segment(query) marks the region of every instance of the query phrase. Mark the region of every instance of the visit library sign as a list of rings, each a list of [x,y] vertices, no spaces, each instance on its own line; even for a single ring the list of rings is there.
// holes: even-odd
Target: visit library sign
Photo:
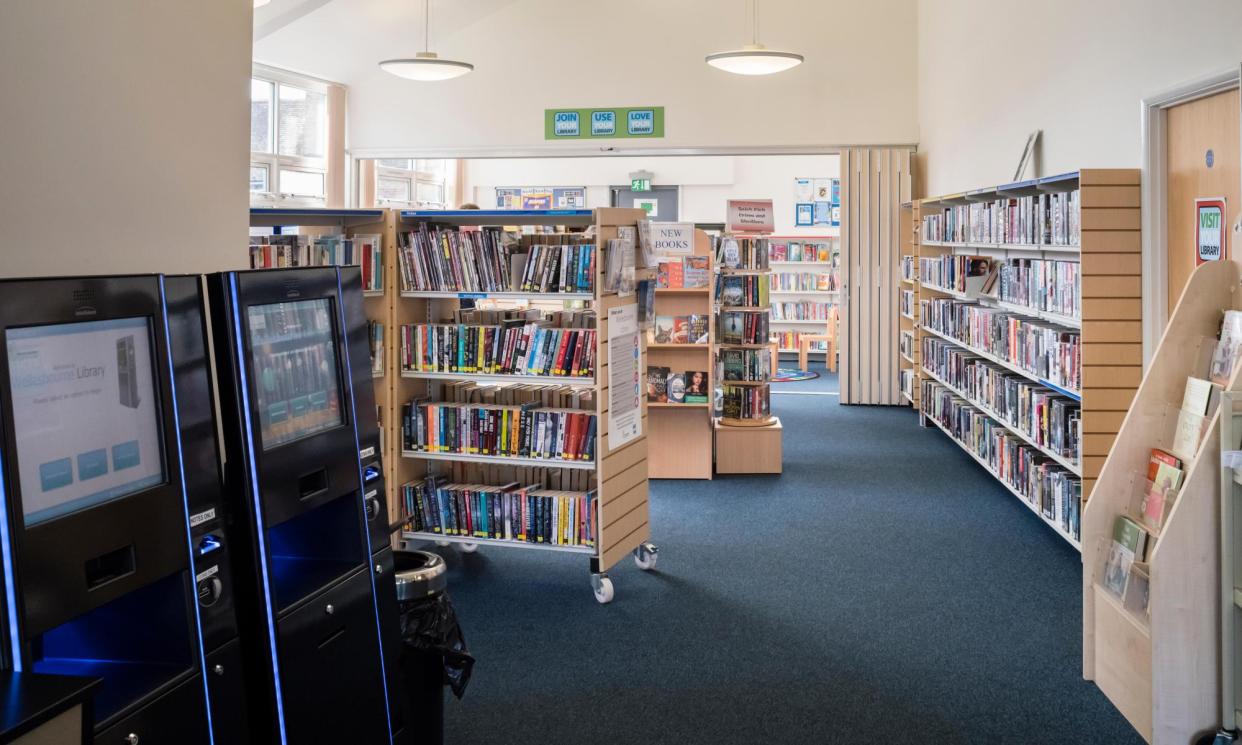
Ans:
[[[545,140],[620,138],[662,138],[664,134],[664,107],[616,107],[610,108],[567,109],[545,109]]]

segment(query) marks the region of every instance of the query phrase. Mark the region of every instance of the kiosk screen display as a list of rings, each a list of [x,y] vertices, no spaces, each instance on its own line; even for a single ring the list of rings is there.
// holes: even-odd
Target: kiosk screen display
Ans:
[[[247,307],[252,365],[263,448],[267,450],[344,424],[340,397],[334,328],[331,318],[331,302],[326,298]]]
[[[30,526],[167,482],[160,423],[160,406],[153,377],[151,324],[149,318],[129,318],[9,329],[6,335],[11,399],[24,520]]]

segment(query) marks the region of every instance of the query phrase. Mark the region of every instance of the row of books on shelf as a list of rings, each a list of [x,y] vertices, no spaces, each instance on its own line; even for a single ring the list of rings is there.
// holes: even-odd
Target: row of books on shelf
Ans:
[[[1080,267],[1079,262],[1032,259],[1011,259],[999,263],[998,300],[1032,309],[1076,318],[1081,316],[1082,294]]]
[[[663,289],[706,288],[710,282],[710,262],[707,256],[686,256],[679,259],[671,259],[661,260],[657,265],[656,288]]]
[[[904,368],[899,370],[899,384],[901,392],[906,396],[912,400],[914,399],[915,377],[915,373],[913,369],[909,368]]]
[[[922,382],[921,405],[923,414],[937,422],[960,444],[982,461],[994,475],[1018,494],[1046,519],[1056,525],[1062,532],[1078,541],[1081,535],[1081,479],[1023,440],[977,407],[967,402],[936,381],[927,379]]]
[[[500,229],[465,230],[432,228],[423,222],[416,231],[399,234],[398,245],[402,291],[584,293],[593,293],[597,251],[592,238],[579,234],[524,235],[519,243],[511,243]]]
[[[835,274],[830,272],[820,272],[816,273],[806,272],[797,273],[779,272],[770,275],[770,289],[774,292],[792,292],[801,291],[830,292],[838,289],[837,278]]]
[[[907,357],[913,358],[915,343],[913,331],[904,330],[899,333],[899,350],[901,354]]]
[[[596,343],[595,314],[590,311],[557,312],[541,318],[541,311],[482,311],[466,310],[459,315],[478,316],[491,314],[525,316],[504,318],[499,325],[431,324],[401,326],[401,370],[411,372],[458,373],[526,376],[593,377],[595,367]]]
[[[899,312],[903,315],[913,317],[914,313],[915,294],[913,290],[905,289],[899,290]]]
[[[1079,190],[1018,197],[1003,197],[993,200],[939,208],[923,207],[922,239],[927,241],[988,243],[999,244],[1078,245],[1081,231],[1081,210]]]
[[[251,235],[249,247],[250,269],[263,269],[314,266],[335,266],[358,265],[361,269],[364,291],[378,291],[384,288],[384,278],[381,236],[377,234],[337,235],[317,235],[281,234],[277,235]]]
[[[776,344],[780,350],[798,350],[803,331],[795,331],[779,330],[771,334],[771,341]],[[810,342],[809,351],[822,352],[827,352],[827,341],[817,340]]]
[[[936,337],[927,336],[922,339],[922,365],[929,371],[962,393],[968,400],[987,409],[1004,424],[1028,437],[1040,447],[1074,463],[1079,461],[1081,433],[1081,403],[993,364],[962,348]]]
[[[765,349],[722,349],[717,352],[717,379],[727,382],[767,382],[774,372],[771,368],[771,354]]]
[[[901,278],[904,280],[908,280],[912,281],[918,278],[915,268],[915,256],[911,255],[902,255],[900,264]]]
[[[660,344],[673,344],[704,345],[709,343],[710,338],[709,334],[710,318],[705,314],[692,314],[688,315],[656,315],[653,324],[649,330],[649,342]]]
[[[984,256],[949,255],[942,256],[919,257],[919,279],[922,284],[974,295],[990,293],[996,281],[991,259]]]
[[[770,262],[828,262],[833,261],[836,254],[832,241],[822,240],[785,240],[771,239],[770,252]]]
[[[721,310],[717,320],[717,342],[721,344],[768,344],[770,331],[769,311],[759,311]]]
[[[704,404],[709,403],[709,379],[706,371],[696,371],[674,372],[668,366],[654,366],[648,365],[646,373],[647,401],[655,403],[671,403]]]
[[[955,339],[962,344],[998,358],[1042,380],[1063,388],[1075,390],[1081,389],[1081,340],[1080,333],[972,302],[936,298],[920,300],[920,322],[923,327]]]
[[[368,334],[372,375],[382,375],[384,371],[384,337],[385,325],[379,321],[368,320]]]
[[[771,312],[771,320],[775,322],[790,320],[822,320],[826,322],[829,318],[831,312],[832,304],[828,303],[811,301],[798,301],[796,302],[788,302],[774,303],[770,306]]]
[[[403,509],[411,530],[422,533],[567,546],[593,547],[596,541],[597,527],[596,513],[597,506],[596,493],[547,489],[538,484],[526,485],[516,482],[495,486],[471,483],[454,483],[443,477],[429,477],[424,480],[403,484],[401,496]]]
[[[721,404],[721,411],[724,418],[740,420],[765,420],[771,415],[769,387],[765,385],[755,386],[738,386],[725,383],[721,386],[722,399]]]
[[[444,387],[443,401],[418,396],[402,406],[402,450],[414,452],[445,453],[587,462],[594,460],[596,424],[594,390],[532,385],[484,386],[462,382]]]
[[[742,269],[761,270],[768,269],[770,265],[768,238],[724,235],[713,237],[713,250],[717,266],[729,269]]]
[[[716,277],[716,296],[720,305],[727,307],[765,307],[769,305],[770,301],[769,295],[770,285],[768,278],[761,275],[729,275],[721,274]]]

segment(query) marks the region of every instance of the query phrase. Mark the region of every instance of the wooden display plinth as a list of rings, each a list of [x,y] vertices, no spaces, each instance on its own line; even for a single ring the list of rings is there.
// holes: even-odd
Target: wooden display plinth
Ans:
[[[783,428],[779,418],[774,418],[771,424],[761,427],[736,427],[724,425],[718,421],[714,421],[715,439],[716,472],[720,474],[780,474],[782,470],[782,444]]]

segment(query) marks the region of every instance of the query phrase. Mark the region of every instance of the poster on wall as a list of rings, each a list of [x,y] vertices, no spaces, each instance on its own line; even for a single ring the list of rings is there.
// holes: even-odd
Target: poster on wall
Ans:
[[[586,187],[496,187],[496,208],[501,209],[586,209]]]
[[[813,214],[814,212],[812,203],[797,203],[795,206],[795,226],[800,227],[809,227],[813,225]]]
[[[639,371],[641,359],[640,338],[638,334],[637,304],[632,303],[611,308],[608,312],[609,402],[609,450],[613,451],[642,435],[642,404]]]
[[[652,197],[641,197],[635,196],[633,203],[633,207],[637,209],[641,209],[645,211],[649,219],[658,217],[658,202],[656,198]]]
[[[813,179],[809,178],[795,178],[794,193],[794,203],[811,203],[814,199],[814,192]]]
[[[818,226],[827,226],[831,225],[832,213],[832,207],[830,201],[815,201],[813,204],[813,225]]]
[[[1226,210],[1226,198],[1204,198],[1196,199],[1196,266],[1211,261],[1228,259],[1227,234],[1224,228],[1224,218]]]
[[[831,183],[831,179],[827,178],[816,178],[814,181],[814,195],[812,201],[830,201]]]

